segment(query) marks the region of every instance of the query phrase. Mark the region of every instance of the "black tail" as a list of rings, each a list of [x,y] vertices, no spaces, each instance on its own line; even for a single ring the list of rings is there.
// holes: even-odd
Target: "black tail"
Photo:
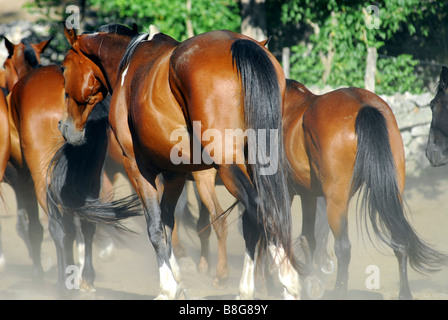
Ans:
[[[366,106],[359,111],[356,120],[355,129],[358,138],[356,160],[352,180],[352,194],[361,187],[362,199],[361,203],[365,217],[369,216],[375,235],[393,249],[407,254],[412,267],[419,272],[435,271],[447,262],[447,257],[431,248],[421,240],[406,218],[402,196],[397,179],[397,173],[393,156],[389,141],[388,125],[385,118],[379,110],[370,106]]]
[[[115,225],[121,229],[120,221],[129,217],[139,215],[141,207],[138,197],[134,195],[122,199],[109,202],[103,202],[99,199],[102,170],[107,150],[108,118],[108,105],[106,101],[94,107],[86,126],[86,143],[76,146],[66,143],[57,151],[51,161],[48,169],[47,200],[48,211],[51,216],[59,221],[62,213],[74,214],[85,220]]]
[[[237,40],[231,45],[231,50],[234,64],[240,74],[244,96],[244,108],[246,125],[247,129],[253,129],[257,136],[265,130],[265,142],[258,140],[256,144],[248,142],[249,170],[259,199],[257,216],[250,218],[261,228],[262,234],[266,236],[268,241],[282,246],[292,262],[290,201],[284,169],[286,164],[283,146],[282,115],[282,100],[278,77],[273,64],[265,50],[253,41],[247,40]],[[271,165],[270,170],[262,165]]]

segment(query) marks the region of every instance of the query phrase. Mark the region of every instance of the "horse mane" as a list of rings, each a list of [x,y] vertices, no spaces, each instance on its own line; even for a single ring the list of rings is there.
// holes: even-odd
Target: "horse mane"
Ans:
[[[24,50],[25,59],[33,69],[34,69],[40,66],[39,62],[37,58],[36,53],[32,46],[31,47],[31,42],[29,38],[24,38],[26,39],[22,39],[21,43],[25,45],[25,52]]]
[[[123,55],[118,68],[120,75],[123,70],[130,62],[133,55],[136,49],[141,42],[148,39],[149,35],[149,33],[144,33],[134,37],[130,42],[124,54]]]
[[[104,25],[97,28],[94,32],[102,32],[111,33],[133,37],[139,34],[137,26],[136,27],[135,23],[132,29],[125,25],[119,24],[111,24],[107,25]]]

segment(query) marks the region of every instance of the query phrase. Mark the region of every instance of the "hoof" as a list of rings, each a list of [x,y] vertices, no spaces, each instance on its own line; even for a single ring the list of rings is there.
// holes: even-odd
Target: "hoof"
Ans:
[[[82,280],[80,285],[79,288],[81,292],[89,293],[96,292],[96,290],[93,284],[94,283],[89,283],[88,281],[84,280]]]
[[[207,274],[209,270],[209,268],[207,260],[203,257],[202,256],[198,265],[198,268],[199,272],[203,274]]]
[[[188,300],[190,299],[188,294],[186,290],[182,288],[179,288],[176,293],[175,297],[173,298],[171,298],[167,295],[162,293],[157,296],[154,300]]]
[[[315,276],[310,276],[305,278],[304,284],[305,290],[307,295],[310,299],[315,300],[322,298],[324,294],[325,290],[324,286],[321,280],[319,279]]]
[[[223,289],[227,287],[228,285],[228,278],[227,276],[223,277],[220,277],[216,276],[213,280],[212,285],[217,289]]]
[[[321,272],[327,275],[330,275],[334,273],[336,268],[335,266],[335,262],[331,259],[327,259],[325,263],[320,265]]]

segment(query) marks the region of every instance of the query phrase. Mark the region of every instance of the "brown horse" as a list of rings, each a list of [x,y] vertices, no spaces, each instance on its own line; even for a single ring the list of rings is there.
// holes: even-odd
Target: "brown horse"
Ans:
[[[101,27],[94,33],[77,36],[74,30],[64,30],[71,47],[63,62],[65,82],[67,113],[60,124],[60,129],[67,141],[75,145],[84,142],[85,123],[97,103],[102,100],[108,90],[112,94],[109,121],[123,152],[123,161],[130,181],[142,201],[150,239],[156,251],[160,276],[160,298],[177,298],[183,295],[177,264],[171,249],[171,233],[174,226],[174,209],[184,184],[187,173],[215,167],[228,190],[244,204],[246,210],[243,216],[243,232],[246,243],[245,267],[239,290],[239,297],[252,298],[254,293],[253,279],[255,250],[260,237],[264,238],[279,267],[279,275],[286,297],[299,297],[300,286],[297,273],[292,264],[290,229],[290,205],[284,171],[281,117],[285,81],[281,66],[264,47],[249,38],[227,31],[208,32],[180,43],[161,33],[150,37],[146,34],[140,35],[133,30],[117,25]],[[212,133],[224,137],[225,129],[240,133],[239,138],[231,140],[224,148],[216,147],[213,155],[202,135]],[[155,178],[160,172],[164,177],[164,192],[159,206]],[[243,136],[245,129],[251,129],[250,138],[264,136],[264,143],[248,143]],[[245,156],[246,146],[249,157]],[[271,141],[268,149],[266,141]]]
[[[70,246],[70,237],[75,234],[73,219],[74,215],[66,215],[62,218],[47,197],[47,169],[51,163],[58,163],[59,182],[67,185],[73,182],[84,192],[83,196],[88,197],[92,192],[96,198],[100,187],[100,176],[102,169],[94,165],[83,163],[68,157],[68,150],[58,150],[65,142],[57,127],[64,108],[64,80],[60,66],[36,67],[40,65],[38,57],[41,51],[32,52],[36,46],[29,44],[30,48],[20,45],[10,47],[10,57],[5,65],[5,72],[8,76],[21,74],[8,97],[9,105],[9,122],[11,130],[11,154],[10,161],[17,173],[12,181],[16,193],[19,210],[19,218],[26,212],[28,220],[23,228],[29,230],[24,238],[28,245],[33,262],[33,276],[37,279],[42,278],[43,272],[40,259],[43,228],[39,220],[38,203],[49,215],[49,228],[57,249],[58,261],[58,285],[62,292],[66,290],[67,265],[73,265],[73,240]],[[81,226],[86,244],[85,262],[82,274],[83,279],[81,289],[92,290],[95,275],[92,262],[92,243],[95,226],[91,222],[81,221]],[[90,151],[84,147],[71,151],[75,154],[86,152],[93,156],[102,150],[98,147],[98,138]],[[80,175],[84,174],[91,179],[87,181],[73,178],[73,172]],[[59,195],[64,199],[71,198],[66,195]],[[108,126],[104,121],[103,129]],[[101,137],[108,131],[103,130]],[[86,203],[78,204],[80,207]],[[53,190],[57,188],[55,184]]]
[[[0,181],[3,181],[4,176],[6,168],[10,155],[10,148],[9,127],[8,114],[6,98],[4,92],[0,88]],[[4,257],[1,238],[0,239],[0,273],[5,267],[5,257]]]
[[[4,64],[5,83],[6,87],[2,93],[6,91],[7,96],[0,100],[2,104],[2,133],[1,138],[7,140],[1,144],[2,148],[1,154],[2,158],[0,171],[3,177],[7,163],[10,162],[14,168],[8,171],[7,178],[7,182],[13,186],[16,196],[18,208],[18,212],[17,229],[20,236],[24,239],[33,261],[33,274],[35,278],[40,278],[43,274],[40,261],[40,234],[43,230],[38,217],[38,210],[36,196],[29,182],[30,178],[29,171],[22,167],[22,157],[20,149],[20,143],[17,130],[12,119],[11,108],[8,107],[11,97],[11,92],[18,81],[28,73],[40,65],[40,56],[47,47],[51,40],[47,40],[37,44],[33,44],[25,39],[20,43],[16,45],[12,44],[7,38],[4,38],[6,47],[8,51],[8,56]],[[5,119],[8,123],[3,123]]]
[[[302,235],[306,237],[311,250],[315,248],[314,228],[316,212],[316,198],[323,195],[326,199],[328,222],[335,238],[335,251],[338,263],[335,293],[344,295],[347,291],[348,269],[350,258],[350,242],[348,236],[348,211],[349,201],[357,190],[362,191],[365,222],[369,218],[375,234],[382,241],[392,248],[398,260],[400,275],[400,286],[399,299],[412,299],[407,276],[407,263],[408,257],[412,267],[421,272],[432,271],[447,263],[446,256],[432,249],[419,238],[405,216],[403,205],[403,192],[405,184],[405,162],[402,138],[392,111],[386,103],[376,95],[366,90],[355,88],[339,89],[323,95],[314,95],[304,85],[288,79],[284,117],[284,143],[292,178],[290,188],[292,195],[297,194],[301,196],[303,214]]]

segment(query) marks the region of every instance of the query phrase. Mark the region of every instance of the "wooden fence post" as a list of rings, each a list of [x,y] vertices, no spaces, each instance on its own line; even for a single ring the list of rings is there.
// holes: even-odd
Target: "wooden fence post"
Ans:
[[[366,66],[365,77],[365,89],[366,89],[372,92],[375,92],[375,82],[376,66],[378,53],[377,55],[377,49],[374,47],[368,47],[367,52]]]

